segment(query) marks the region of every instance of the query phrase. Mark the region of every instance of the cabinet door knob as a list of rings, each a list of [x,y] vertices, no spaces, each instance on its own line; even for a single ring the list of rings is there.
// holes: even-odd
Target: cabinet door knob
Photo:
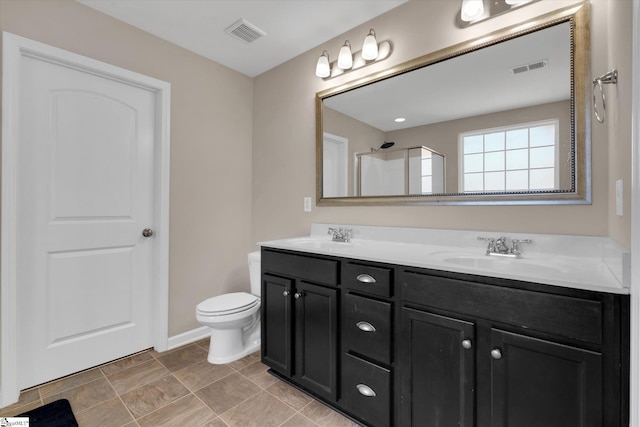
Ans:
[[[375,332],[376,330],[376,328],[374,326],[367,322],[363,321],[360,321],[356,323],[356,326],[361,330],[365,332]]]
[[[290,295],[290,291],[289,290],[285,290],[284,292],[283,290],[283,296],[287,297],[288,296]]]
[[[469,339],[464,339],[461,344],[464,349],[471,349],[472,347],[472,341]]]
[[[370,275],[368,274],[361,274],[356,277],[356,278],[359,282],[366,283],[376,283],[376,279]]]
[[[368,386],[364,384],[357,384],[356,387],[359,393],[367,397],[375,397],[376,395],[375,391],[371,388]]]
[[[297,299],[301,298],[303,295],[303,293],[301,292],[297,292],[294,294],[294,298]]]
[[[496,348],[492,350],[491,351],[491,355],[494,359],[498,360],[502,358],[502,354],[500,349]]]

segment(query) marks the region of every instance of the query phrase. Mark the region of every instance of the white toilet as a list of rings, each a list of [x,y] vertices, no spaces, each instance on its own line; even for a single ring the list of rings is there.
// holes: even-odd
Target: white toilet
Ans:
[[[261,282],[261,269],[260,252],[253,252],[248,254],[251,293],[241,292],[230,293],[210,298],[198,304],[196,310],[196,318],[202,324],[211,328],[211,335],[208,361],[213,364],[225,364],[239,359],[255,351],[260,348],[260,304]]]

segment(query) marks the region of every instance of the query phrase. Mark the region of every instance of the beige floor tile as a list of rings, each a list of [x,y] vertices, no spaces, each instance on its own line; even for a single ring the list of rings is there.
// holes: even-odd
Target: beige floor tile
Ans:
[[[235,372],[237,372],[226,365],[217,365],[211,364],[205,360],[187,367],[174,373],[175,376],[188,388],[192,391],[195,391],[209,384]]]
[[[12,406],[4,409],[0,410],[0,417],[12,417],[42,406],[42,404],[40,400],[23,405],[19,406],[10,405]]]
[[[295,414],[294,410],[280,401],[272,395],[263,391],[225,412],[220,416],[225,423],[232,427],[277,427]]]
[[[158,410],[138,420],[139,427],[173,427],[202,426],[207,425],[212,422],[217,418],[213,411],[197,398],[191,394]]]
[[[100,368],[105,375],[111,374],[119,371],[125,369],[135,366],[139,364],[153,359],[153,357],[149,351],[138,353],[125,358],[120,359],[105,365]]]
[[[252,396],[258,393],[261,389],[255,384],[239,373],[234,373],[203,388],[196,392],[196,395],[206,404],[218,414],[221,414]]]
[[[259,361],[245,367],[239,370],[239,372],[248,378],[253,382],[262,388],[266,388],[279,381],[277,378],[267,372],[269,368],[268,366]]]
[[[18,402],[8,406],[0,409],[0,416],[11,416],[22,413],[41,405],[40,393],[36,387],[31,389],[27,390],[20,393]]]
[[[239,370],[260,360],[261,356],[260,355],[260,351],[255,352],[243,358],[233,362],[227,364],[234,369]]]
[[[106,379],[103,377],[93,381],[48,397],[42,400],[44,404],[49,403],[59,399],[68,399],[71,405],[74,414],[111,399],[116,396],[114,390]]]
[[[282,381],[278,380],[278,382],[267,388],[267,391],[291,407],[296,410],[300,410],[310,403],[313,399],[309,396],[286,383]]]
[[[121,399],[132,414],[137,419],[171,403],[188,394],[189,390],[171,374],[158,380],[121,395]]]
[[[281,424],[281,427],[317,427],[319,426],[308,418],[297,412],[296,414],[285,422],[286,423]]]
[[[222,420],[218,417],[211,421],[206,423],[198,427],[228,427],[228,425]]]
[[[165,376],[170,374],[169,370],[157,360],[154,359],[116,372],[111,374],[107,375],[107,379],[110,381],[117,393],[121,395],[144,385],[155,381]]]
[[[128,424],[133,426],[134,419],[118,397],[116,397],[102,403],[79,412],[75,414],[78,424],[83,427],[121,427]]]
[[[207,352],[209,351],[210,343],[210,338],[208,337],[206,338],[205,338],[195,342],[195,344],[196,344],[207,351]]]
[[[42,385],[38,387],[41,397],[44,399],[52,395],[57,394],[76,387],[104,377],[99,368],[95,368],[65,377]]]
[[[160,354],[157,358],[163,365],[172,372],[178,371],[196,363],[206,360],[208,352],[196,344],[191,344],[184,347],[166,353]]]
[[[358,427],[359,425],[350,420],[327,406],[315,400],[312,401],[299,412],[313,421],[321,427]]]

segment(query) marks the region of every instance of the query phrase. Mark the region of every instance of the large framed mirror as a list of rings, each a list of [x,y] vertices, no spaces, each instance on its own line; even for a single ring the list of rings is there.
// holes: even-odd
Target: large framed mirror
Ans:
[[[589,5],[585,2],[531,20],[415,59],[386,70],[316,94],[316,124],[317,202],[319,206],[386,204],[583,204],[591,202],[590,181],[590,62]]]

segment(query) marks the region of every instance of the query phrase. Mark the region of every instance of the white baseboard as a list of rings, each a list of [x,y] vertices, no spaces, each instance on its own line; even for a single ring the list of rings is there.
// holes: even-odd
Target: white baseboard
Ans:
[[[168,338],[168,351],[190,343],[209,337],[211,332],[207,326],[202,326]]]

